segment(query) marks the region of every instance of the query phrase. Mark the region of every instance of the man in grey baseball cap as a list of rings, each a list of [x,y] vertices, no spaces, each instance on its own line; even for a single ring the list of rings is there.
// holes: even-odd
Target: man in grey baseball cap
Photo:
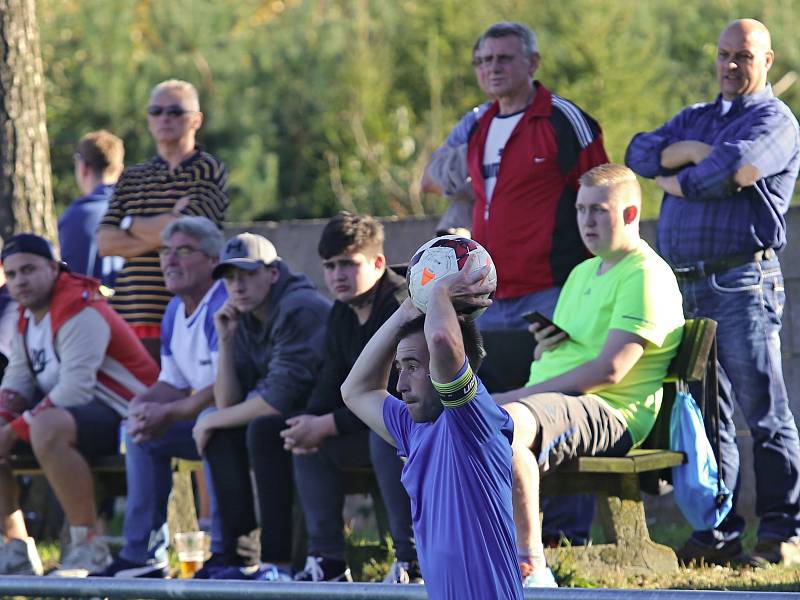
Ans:
[[[218,367],[214,387],[215,409],[200,415],[193,432],[198,451],[208,462],[217,496],[224,550],[207,562],[212,566],[195,576],[217,578],[288,579],[287,569],[291,558],[292,489],[291,455],[283,450],[283,441],[279,434],[285,427],[285,420],[303,408],[323,360],[325,331],[330,302],[318,293],[312,282],[305,275],[292,273],[278,255],[274,245],[263,236],[243,232],[225,243],[212,277],[224,279],[229,300],[213,315],[218,344]],[[254,475],[261,518],[259,537],[250,474],[251,467]],[[258,566],[270,563],[266,571]]]
[[[278,256],[274,245],[267,239],[259,235],[246,232],[237,235],[227,240],[220,256],[220,262],[212,273],[215,279],[223,277],[223,274],[230,265],[247,270],[256,270],[260,265],[271,266],[282,259]]]

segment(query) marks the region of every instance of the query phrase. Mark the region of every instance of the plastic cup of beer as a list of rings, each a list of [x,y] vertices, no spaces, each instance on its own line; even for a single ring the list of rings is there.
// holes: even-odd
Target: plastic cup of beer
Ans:
[[[192,578],[197,571],[201,568],[205,559],[207,551],[210,545],[210,538],[206,532],[202,531],[194,531],[190,532],[175,533],[175,546],[178,556],[180,568],[180,578]]]

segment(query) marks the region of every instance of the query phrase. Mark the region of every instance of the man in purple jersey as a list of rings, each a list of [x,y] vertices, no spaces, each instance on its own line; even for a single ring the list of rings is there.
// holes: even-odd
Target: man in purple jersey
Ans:
[[[473,323],[457,315],[455,307],[486,306],[491,302],[485,297],[493,288],[483,283],[489,267],[478,268],[472,257],[460,272],[436,280],[424,315],[407,298],[366,345],[341,389],[346,405],[373,430],[398,448],[398,455],[408,458],[400,477],[410,496],[419,561],[429,596],[437,599],[522,598],[521,576],[517,560],[511,498],[511,443],[514,426],[507,413],[496,405],[475,374],[484,355],[481,338]],[[398,370],[397,390],[402,396],[402,401],[386,391],[393,360]]]

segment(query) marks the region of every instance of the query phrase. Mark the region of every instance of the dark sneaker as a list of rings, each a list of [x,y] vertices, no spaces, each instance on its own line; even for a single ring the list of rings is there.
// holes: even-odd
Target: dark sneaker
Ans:
[[[308,556],[303,570],[297,573],[293,577],[294,581],[306,581],[310,582],[331,581],[340,581],[353,582],[350,570],[344,561],[312,556]]]
[[[409,562],[396,560],[392,565],[387,575],[382,582],[386,583],[407,584],[413,583],[418,584],[424,583],[418,561],[414,560]]]
[[[219,580],[253,580],[257,574],[259,569],[259,565],[253,565],[251,566],[218,566],[209,570],[208,579]]]
[[[290,574],[276,565],[269,563],[262,563],[252,577],[253,580],[264,581],[287,582],[294,581]]]
[[[676,552],[678,559],[684,566],[688,566],[693,563],[696,567],[704,564],[731,565],[737,565],[748,564],[749,558],[744,552],[740,540],[736,539],[730,542],[725,542],[712,546],[707,546],[699,543],[692,538],[689,538],[682,548]]]
[[[800,540],[790,540],[786,541],[778,540],[760,540],[756,545],[750,559],[751,566],[758,568],[763,568],[772,564],[795,565],[800,564]]]
[[[222,568],[227,568],[231,565],[226,564],[225,560],[222,554],[214,553],[203,564],[203,565],[193,576],[194,579],[212,579],[211,574],[216,570]]]
[[[94,576],[124,578],[169,578],[169,572],[168,564],[165,560],[160,562],[150,561],[143,564],[130,561],[118,556],[105,570],[90,574]]]

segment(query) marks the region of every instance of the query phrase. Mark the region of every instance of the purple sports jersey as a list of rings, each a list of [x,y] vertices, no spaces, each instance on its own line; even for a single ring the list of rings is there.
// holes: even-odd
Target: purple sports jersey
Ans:
[[[401,480],[411,499],[413,523],[422,572],[430,598],[463,600],[492,598],[523,599],[516,549],[511,490],[512,481],[511,446],[513,423],[507,412],[496,405],[480,381],[475,376],[476,390],[471,400],[456,408],[446,407],[435,422],[415,424],[402,401],[389,394],[383,403],[383,416],[386,427],[397,443],[399,455],[408,458],[402,472]],[[454,381],[465,377],[466,363]]]

